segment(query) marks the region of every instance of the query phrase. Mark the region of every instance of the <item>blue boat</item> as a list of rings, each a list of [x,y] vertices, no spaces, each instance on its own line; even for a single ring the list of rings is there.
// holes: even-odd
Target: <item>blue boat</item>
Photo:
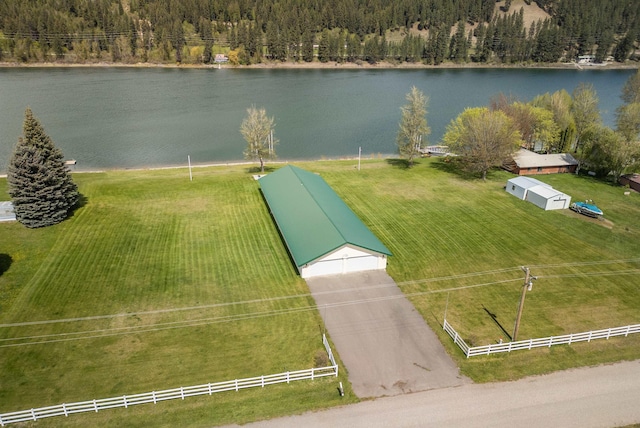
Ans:
[[[590,200],[584,202],[575,202],[571,204],[570,209],[571,209],[581,214],[591,217],[598,218],[603,216],[603,212]]]

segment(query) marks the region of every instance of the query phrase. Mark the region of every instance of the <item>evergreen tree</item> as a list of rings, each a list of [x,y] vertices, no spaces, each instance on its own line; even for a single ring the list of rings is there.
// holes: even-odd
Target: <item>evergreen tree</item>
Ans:
[[[62,152],[56,147],[39,122],[33,115],[31,109],[26,108],[23,129],[24,137],[19,139],[9,164],[7,180],[9,185],[9,193],[13,202],[17,220],[29,228],[34,228],[48,226],[61,222],[68,216],[69,210],[78,202],[79,194],[68,170],[65,165]]]

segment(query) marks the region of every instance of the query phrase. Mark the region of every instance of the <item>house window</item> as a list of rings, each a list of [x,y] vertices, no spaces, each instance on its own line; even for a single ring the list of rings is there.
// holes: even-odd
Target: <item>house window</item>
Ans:
[[[515,185],[512,185],[512,190],[515,190]]]
[[[537,170],[537,172],[542,172],[543,168],[542,167],[538,167]]]

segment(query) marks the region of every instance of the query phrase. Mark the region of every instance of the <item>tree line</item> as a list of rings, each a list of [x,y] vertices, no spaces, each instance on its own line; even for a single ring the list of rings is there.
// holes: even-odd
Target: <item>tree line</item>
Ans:
[[[79,63],[101,61],[121,63],[146,62],[211,63],[218,52],[228,55],[230,61],[241,65],[266,61],[303,61],[376,62],[380,61],[417,62],[436,65],[447,61],[491,63],[554,62],[573,59],[578,55],[593,55],[598,62],[610,57],[620,62],[630,59],[640,43],[640,10],[632,0],[534,0],[549,16],[528,26],[524,23],[522,7],[516,10],[511,0],[396,0],[11,0],[3,0],[0,4],[0,61]]]

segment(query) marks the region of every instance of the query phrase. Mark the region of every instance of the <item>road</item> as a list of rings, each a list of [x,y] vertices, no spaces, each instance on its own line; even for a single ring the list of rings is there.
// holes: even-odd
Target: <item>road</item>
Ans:
[[[490,427],[494,428],[531,427],[593,428],[624,426],[640,422],[640,360],[588,368],[573,369],[542,376],[532,377],[513,382],[485,384],[467,384],[460,386],[381,398],[343,407],[245,425],[252,428],[323,427],[327,426],[356,428],[397,427],[436,427],[459,428]]]

